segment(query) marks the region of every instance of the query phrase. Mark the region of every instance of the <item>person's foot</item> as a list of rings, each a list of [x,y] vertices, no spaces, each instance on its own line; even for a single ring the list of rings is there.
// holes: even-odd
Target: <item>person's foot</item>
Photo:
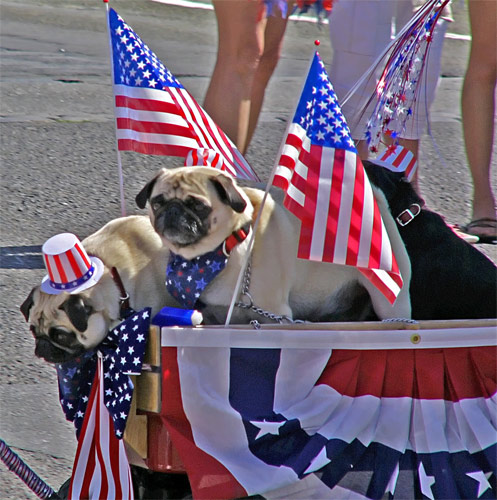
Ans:
[[[483,217],[472,221],[466,225],[460,227],[460,230],[468,234],[476,236],[479,238],[479,243],[484,243],[497,244],[497,220],[493,218],[487,217]]]
[[[457,225],[447,224],[454,233],[460,238],[467,242],[467,243],[474,244],[479,242],[479,237],[471,234],[468,234],[462,230],[460,226]]]

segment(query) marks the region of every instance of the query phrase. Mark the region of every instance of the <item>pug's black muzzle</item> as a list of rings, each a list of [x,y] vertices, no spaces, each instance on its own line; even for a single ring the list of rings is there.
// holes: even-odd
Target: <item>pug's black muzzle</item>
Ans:
[[[185,206],[181,200],[174,199],[167,202],[154,213],[155,220],[154,225],[155,230],[165,238],[171,242],[178,246],[186,246],[191,245],[199,241],[208,234],[208,220],[202,218],[192,210]]]
[[[69,352],[55,345],[48,338],[42,337],[36,339],[35,355],[40,358],[41,358],[50,363],[64,363],[80,356],[84,351],[83,347],[74,348]]]

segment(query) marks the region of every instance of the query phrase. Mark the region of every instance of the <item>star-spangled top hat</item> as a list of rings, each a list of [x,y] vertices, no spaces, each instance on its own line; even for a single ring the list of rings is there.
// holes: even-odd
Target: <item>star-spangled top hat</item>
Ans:
[[[185,166],[211,166],[215,168],[220,170],[224,170],[223,165],[224,167],[223,161],[220,154],[213,150],[205,148],[199,148],[190,150],[185,158]]]
[[[96,257],[88,255],[80,241],[74,234],[68,233],[62,233],[49,238],[42,247],[43,258],[48,275],[43,278],[41,286],[42,291],[49,294],[60,294],[64,292],[72,294],[77,293],[90,287],[96,284],[104,273],[104,266],[101,260]]]

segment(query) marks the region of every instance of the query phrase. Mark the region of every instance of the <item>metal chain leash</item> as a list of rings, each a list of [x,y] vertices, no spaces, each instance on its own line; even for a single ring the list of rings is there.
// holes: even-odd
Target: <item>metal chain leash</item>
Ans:
[[[241,301],[236,303],[235,306],[243,309],[250,310],[261,316],[273,321],[280,323],[293,323],[297,322],[285,315],[277,315],[254,305],[253,300],[249,292],[250,283],[251,275],[251,259],[249,259],[245,271],[242,286],[241,297],[247,297],[247,302],[243,302]]]

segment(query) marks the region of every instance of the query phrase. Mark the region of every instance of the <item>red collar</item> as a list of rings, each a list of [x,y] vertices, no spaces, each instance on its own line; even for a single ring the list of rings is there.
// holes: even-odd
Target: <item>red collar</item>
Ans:
[[[231,235],[224,241],[223,248],[223,253],[227,256],[229,256],[234,247],[245,240],[250,232],[250,224],[246,224],[246,225],[239,229],[231,233]]]

